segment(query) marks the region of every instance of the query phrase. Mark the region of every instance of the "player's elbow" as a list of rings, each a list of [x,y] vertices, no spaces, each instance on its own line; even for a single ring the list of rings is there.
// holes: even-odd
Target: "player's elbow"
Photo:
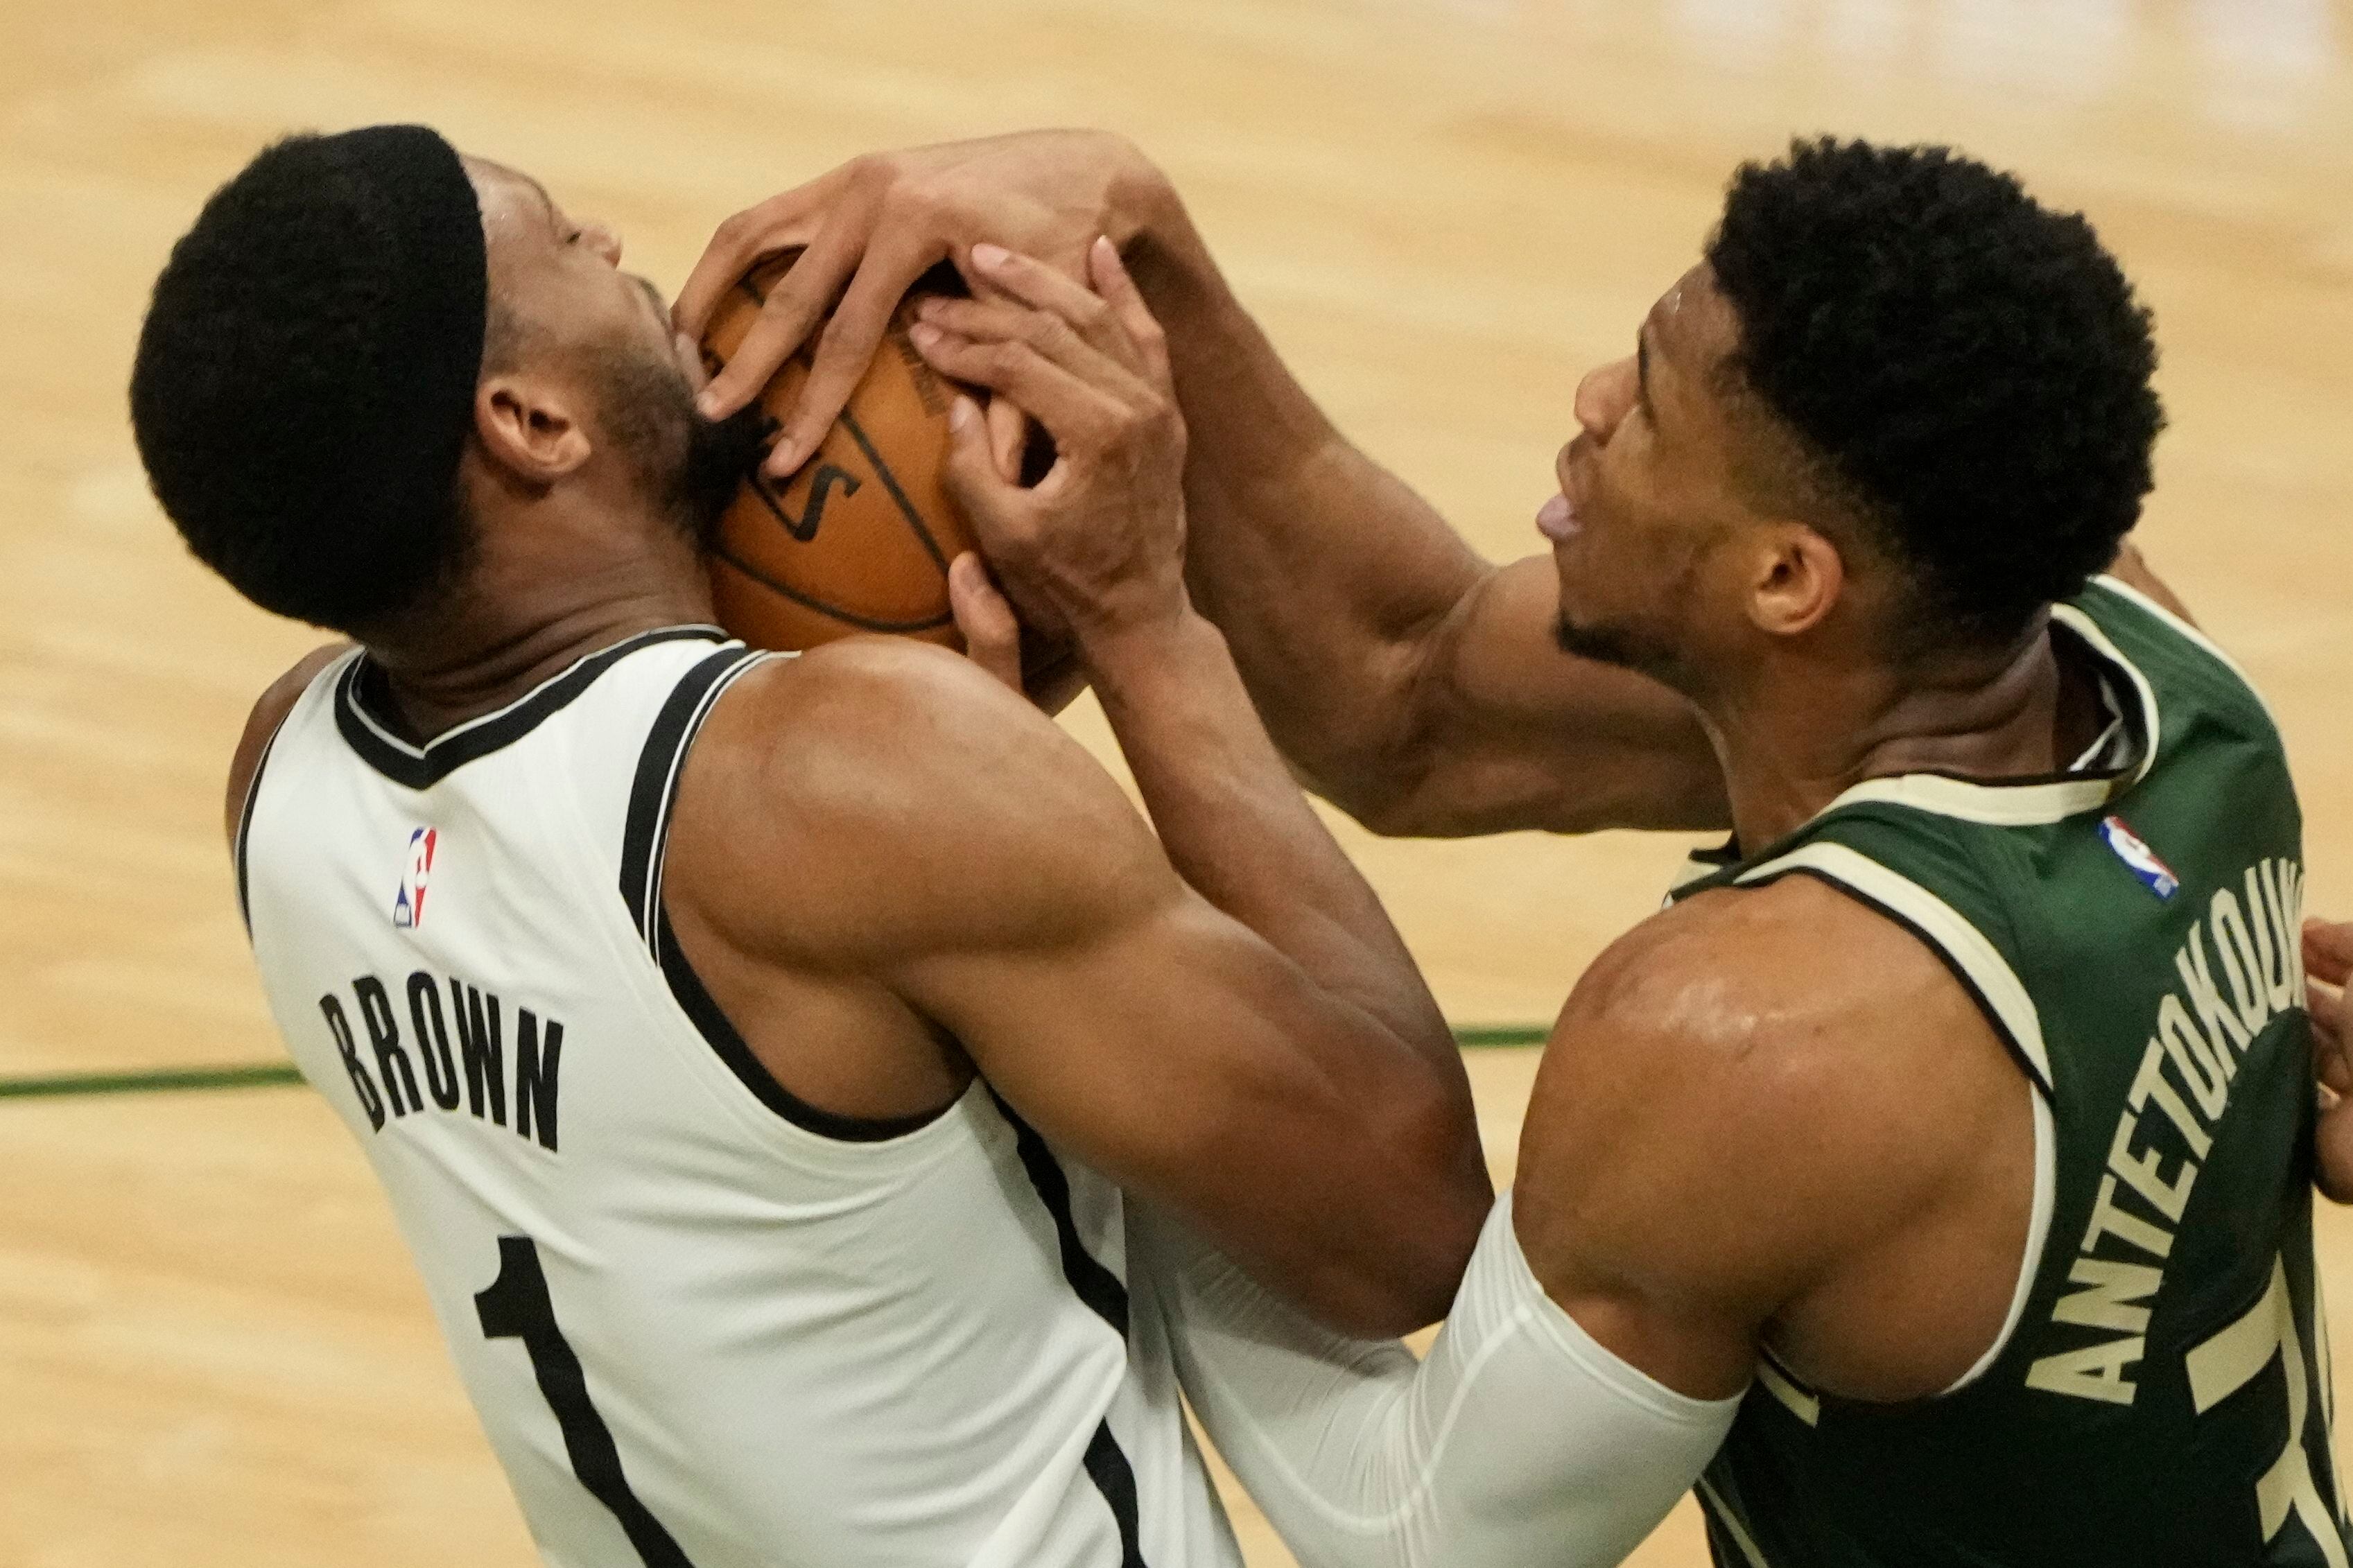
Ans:
[[[1378,1331],[1392,1335],[1410,1333],[1443,1320],[1450,1313],[1493,1199],[1482,1174],[1478,1185],[1482,1195],[1475,1203],[1464,1198],[1451,1203],[1421,1238],[1421,1245],[1402,1263],[1398,1283]]]
[[[1342,797],[1325,795],[1367,830],[1383,837],[1454,838],[1532,830],[1568,836],[1614,830],[1712,832],[1730,829],[1730,807],[1719,773],[1672,778],[1629,778],[1620,783],[1589,771],[1565,784],[1546,779],[1536,788],[1498,789],[1456,776],[1436,776],[1415,787]]]
[[[1729,800],[1723,775],[1712,754],[1689,759],[1689,766],[1677,766],[1666,758],[1625,771],[1623,779],[1593,781],[1556,799],[1540,825],[1553,833],[1576,834],[1617,830],[1671,832],[1727,832],[1733,827]]]
[[[1374,835],[1386,837],[1437,837],[1424,826],[1425,816],[1411,790],[1387,784],[1378,779],[1350,778],[1339,784],[1318,778],[1307,781],[1315,793]]]
[[[1462,810],[1462,804],[1448,787],[1440,752],[1419,735],[1361,737],[1353,744],[1333,742],[1311,765],[1295,767],[1305,785],[1371,833],[1383,837],[1453,837],[1489,830]]]
[[[1347,705],[1336,704],[1316,714],[1313,723],[1271,723],[1270,730],[1293,776],[1301,786],[1377,835],[1413,837],[1412,817],[1429,770],[1428,756],[1379,721],[1367,721],[1342,710]]]
[[[1394,1337],[1414,1331],[1447,1316],[1493,1203],[1493,1191],[1468,1106],[1434,1104],[1411,1118],[1420,1125],[1399,1128],[1393,1147],[1405,1154],[1395,1178],[1391,1201],[1381,1205],[1377,1241],[1331,1260],[1328,1304],[1323,1315],[1343,1332],[1371,1338]]]
[[[1367,1339],[1389,1339],[1409,1334],[1443,1319],[1451,1310],[1484,1216],[1484,1207],[1455,1205],[1381,1250],[1377,1261],[1360,1258],[1335,1264],[1328,1276],[1318,1315],[1342,1333]]]

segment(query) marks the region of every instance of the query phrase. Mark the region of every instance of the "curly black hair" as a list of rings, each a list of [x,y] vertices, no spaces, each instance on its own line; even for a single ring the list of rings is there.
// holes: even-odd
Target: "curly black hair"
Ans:
[[[293,135],[266,149],[210,198],[157,279],[129,385],[133,433],[154,494],[194,553],[262,608],[359,636],[410,605],[460,568],[470,538],[457,479],[491,318],[480,206],[458,153],[427,127],[378,126],[332,135]]]
[[[1726,371],[1783,422],[1915,587],[1911,634],[1926,641],[2008,642],[2049,604],[2074,594],[2112,559],[2152,485],[2151,449],[2165,418],[2151,380],[2158,361],[2149,315],[2085,218],[2040,206],[2013,177],[1940,146],[1893,148],[1828,139],[1795,142],[1785,159],[1739,169],[1705,257],[1739,323],[1740,341]]]

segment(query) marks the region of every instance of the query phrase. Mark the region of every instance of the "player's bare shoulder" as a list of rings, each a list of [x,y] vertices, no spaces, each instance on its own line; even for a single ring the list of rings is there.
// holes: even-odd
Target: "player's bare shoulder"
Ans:
[[[235,749],[227,783],[224,830],[233,843],[243,807],[269,744],[298,700],[322,670],[352,648],[350,642],[335,642],[311,652],[270,684],[256,701]]]
[[[1700,893],[1650,919],[1605,951],[1571,994],[1539,1073],[1523,1137],[1515,1219],[1532,1264],[1549,1289],[1597,1287],[1686,1301],[1753,1335],[1886,1237],[1936,1213],[1978,1176],[2004,1117],[2023,1114],[2023,1082],[1966,989],[1918,939],[1878,912],[1812,878],[1790,877],[1765,887]],[[1677,1386],[1702,1387],[1717,1370],[1736,1387],[1746,1373],[1729,1360]]]
[[[1032,705],[958,656],[925,644],[878,637],[848,639],[750,671],[712,712],[684,770],[666,872],[673,894],[691,898],[718,925],[765,946],[782,939],[800,959],[859,967],[883,952],[983,931],[997,914],[1030,916],[1029,894],[1170,876],[1134,808],[1087,752]]]
[[[1881,1098],[1909,1103],[1923,1086],[1917,1075],[1955,1054],[1936,1042],[1950,1032],[1971,1033],[1985,1026],[1971,997],[1934,953],[1903,927],[1850,896],[1810,877],[1792,876],[1763,887],[1715,890],[1687,899],[1635,927],[1599,957],[1571,995],[1555,1038],[1564,1075],[1634,1075],[1648,1080],[1648,1095],[1721,1097],[1726,1110],[1785,1123]]]
[[[1795,1131],[1819,1156],[1799,1163],[1820,1172],[1824,1191],[1861,1177],[1879,1186],[1891,1205],[1908,1205],[1907,1183],[1931,1186],[1973,1158],[1983,1128],[1974,1113],[1993,1105],[2013,1111],[2024,1103],[2024,1079],[1973,994],[1939,954],[1905,925],[1835,886],[1808,875],[1791,875],[1758,888],[1717,889],[1686,900],[1658,917],[1661,949],[1647,967],[1658,993],[1683,996],[1685,1047],[1716,1062],[1726,1089],[1754,1108],[1752,1130],[1761,1140]],[[1713,995],[1719,1004],[1712,1016],[1694,1002]]]

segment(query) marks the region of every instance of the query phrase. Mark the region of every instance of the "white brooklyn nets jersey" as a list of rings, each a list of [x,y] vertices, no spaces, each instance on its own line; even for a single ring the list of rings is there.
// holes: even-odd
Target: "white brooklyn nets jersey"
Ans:
[[[565,1568],[864,1568],[875,1564],[1054,1568],[1229,1568],[1240,1556],[1184,1426],[1158,1308],[1126,1269],[1121,1194],[1101,1176],[1061,1157],[977,1082],[943,1114],[893,1126],[842,1120],[796,1101],[764,1073],[668,937],[660,889],[663,838],[681,760],[704,713],[756,657],[707,626],[645,633],[584,660],[510,706],[415,747],[381,722],[380,674],[356,651],[327,668],[300,699],[269,749],[237,834],[239,892],[274,1016],[301,1070],[349,1124],[383,1181],[461,1375],[546,1562]]]

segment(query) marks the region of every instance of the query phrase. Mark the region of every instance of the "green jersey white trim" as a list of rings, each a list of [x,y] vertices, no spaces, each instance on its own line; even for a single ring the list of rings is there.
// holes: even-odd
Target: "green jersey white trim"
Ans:
[[[1983,783],[1939,773],[1919,773],[1863,780],[1841,794],[1820,815],[1862,803],[1885,803],[1988,826],[2008,827],[2041,826],[2098,808],[2144,778],[2158,754],[2160,719],[2154,691],[2145,675],[2079,610],[2063,604],[2052,608],[2052,618],[2083,641],[2112,668],[2128,679],[2137,700],[2139,743],[2134,764],[2121,776],[2091,775],[2023,784]]]
[[[1711,1481],[1704,1475],[1696,1482],[1696,1489],[1712,1507],[1713,1516],[1738,1547],[1751,1568],[1771,1568],[1759,1547],[1743,1525],[1738,1515],[1727,1506]]]
[[[1758,1384],[1800,1420],[1810,1426],[1818,1426],[1820,1419],[1820,1403],[1819,1397],[1799,1387],[1771,1359],[1769,1353],[1759,1359],[1757,1371]]]
[[[1816,840],[1740,875],[1738,884],[1750,885],[1796,872],[1810,873],[1840,885],[1900,919],[1949,960],[1963,975],[2031,1068],[2030,1099],[2035,1167],[2029,1229],[2010,1306],[2000,1331],[1974,1364],[1942,1393],[1948,1396],[1979,1379],[1995,1364],[2022,1320],[2049,1235],[2056,1191],[2056,1130],[2048,1099],[2052,1080],[2038,1009],[2013,969],[1977,928],[1936,894],[1853,849],[1833,842]]]
[[[1853,849],[1834,842],[1816,840],[1742,873],[1736,880],[1745,886],[1800,871],[1810,872],[1845,887],[1894,913],[1920,932],[1960,969],[2032,1070],[2039,1084],[2047,1090],[2053,1082],[2038,1010],[2022,983],[1989,941],[1968,921],[1934,893]]]
[[[2074,605],[2053,605],[2051,614],[2054,622],[2068,627],[2111,667],[2127,676],[2138,700],[2141,739],[2140,752],[2134,765],[2125,773],[2111,781],[2111,794],[2118,794],[2144,780],[2155,765],[2163,732],[2160,708],[2152,685],[2142,669],[2121,651],[2092,618]]]
[[[2005,1034],[2015,1032],[2025,1076],[2042,1079],[2004,974],[1940,918],[1947,908],[1978,931],[2031,998],[2048,1055],[2053,1187],[2048,1232],[2010,1341],[1972,1384],[1943,1397],[1876,1404],[1822,1394],[1812,1422],[1760,1379],[1709,1476],[1709,1537],[1718,1568],[1805,1563],[1819,1568],[1947,1568],[2060,1562],[2110,1568],[2183,1562],[2321,1565],[2353,1559],[2327,1430],[2309,1172],[2312,1044],[2293,969],[2303,820],[2275,727],[2243,675],[2171,615],[2105,582],[2052,612],[2048,632],[2073,663],[2100,670],[2103,744],[2065,749],[2068,772],[1978,784],[1875,782],[1737,865],[1718,864],[1674,895],[1767,885],[1776,871],[1804,870],[1865,900],[1937,952]],[[2143,677],[2160,706],[2162,734],[2151,734]],[[1861,859],[1803,851],[1841,845]]]
[[[2113,794],[2111,779],[2094,777],[2024,784],[1989,785],[1944,774],[1915,773],[1866,780],[1843,792],[1827,810],[1866,803],[1884,803],[1993,826],[2040,826],[2104,805]]]
[[[2035,1175],[2029,1230],[2012,1299],[2000,1331],[1978,1361],[1943,1393],[1947,1396],[1976,1383],[1991,1370],[2013,1338],[2025,1315],[2051,1229],[2056,1196],[2057,1136],[2053,1114],[2048,1100],[2037,1086],[2030,1085],[2035,1159]]]
[[[2235,677],[2256,700],[2274,729],[2280,728],[2275,716],[2261,689],[2236,659],[2196,626],[2134,586],[2111,575],[2096,576],[2092,582],[2137,605],[2214,659]]]

